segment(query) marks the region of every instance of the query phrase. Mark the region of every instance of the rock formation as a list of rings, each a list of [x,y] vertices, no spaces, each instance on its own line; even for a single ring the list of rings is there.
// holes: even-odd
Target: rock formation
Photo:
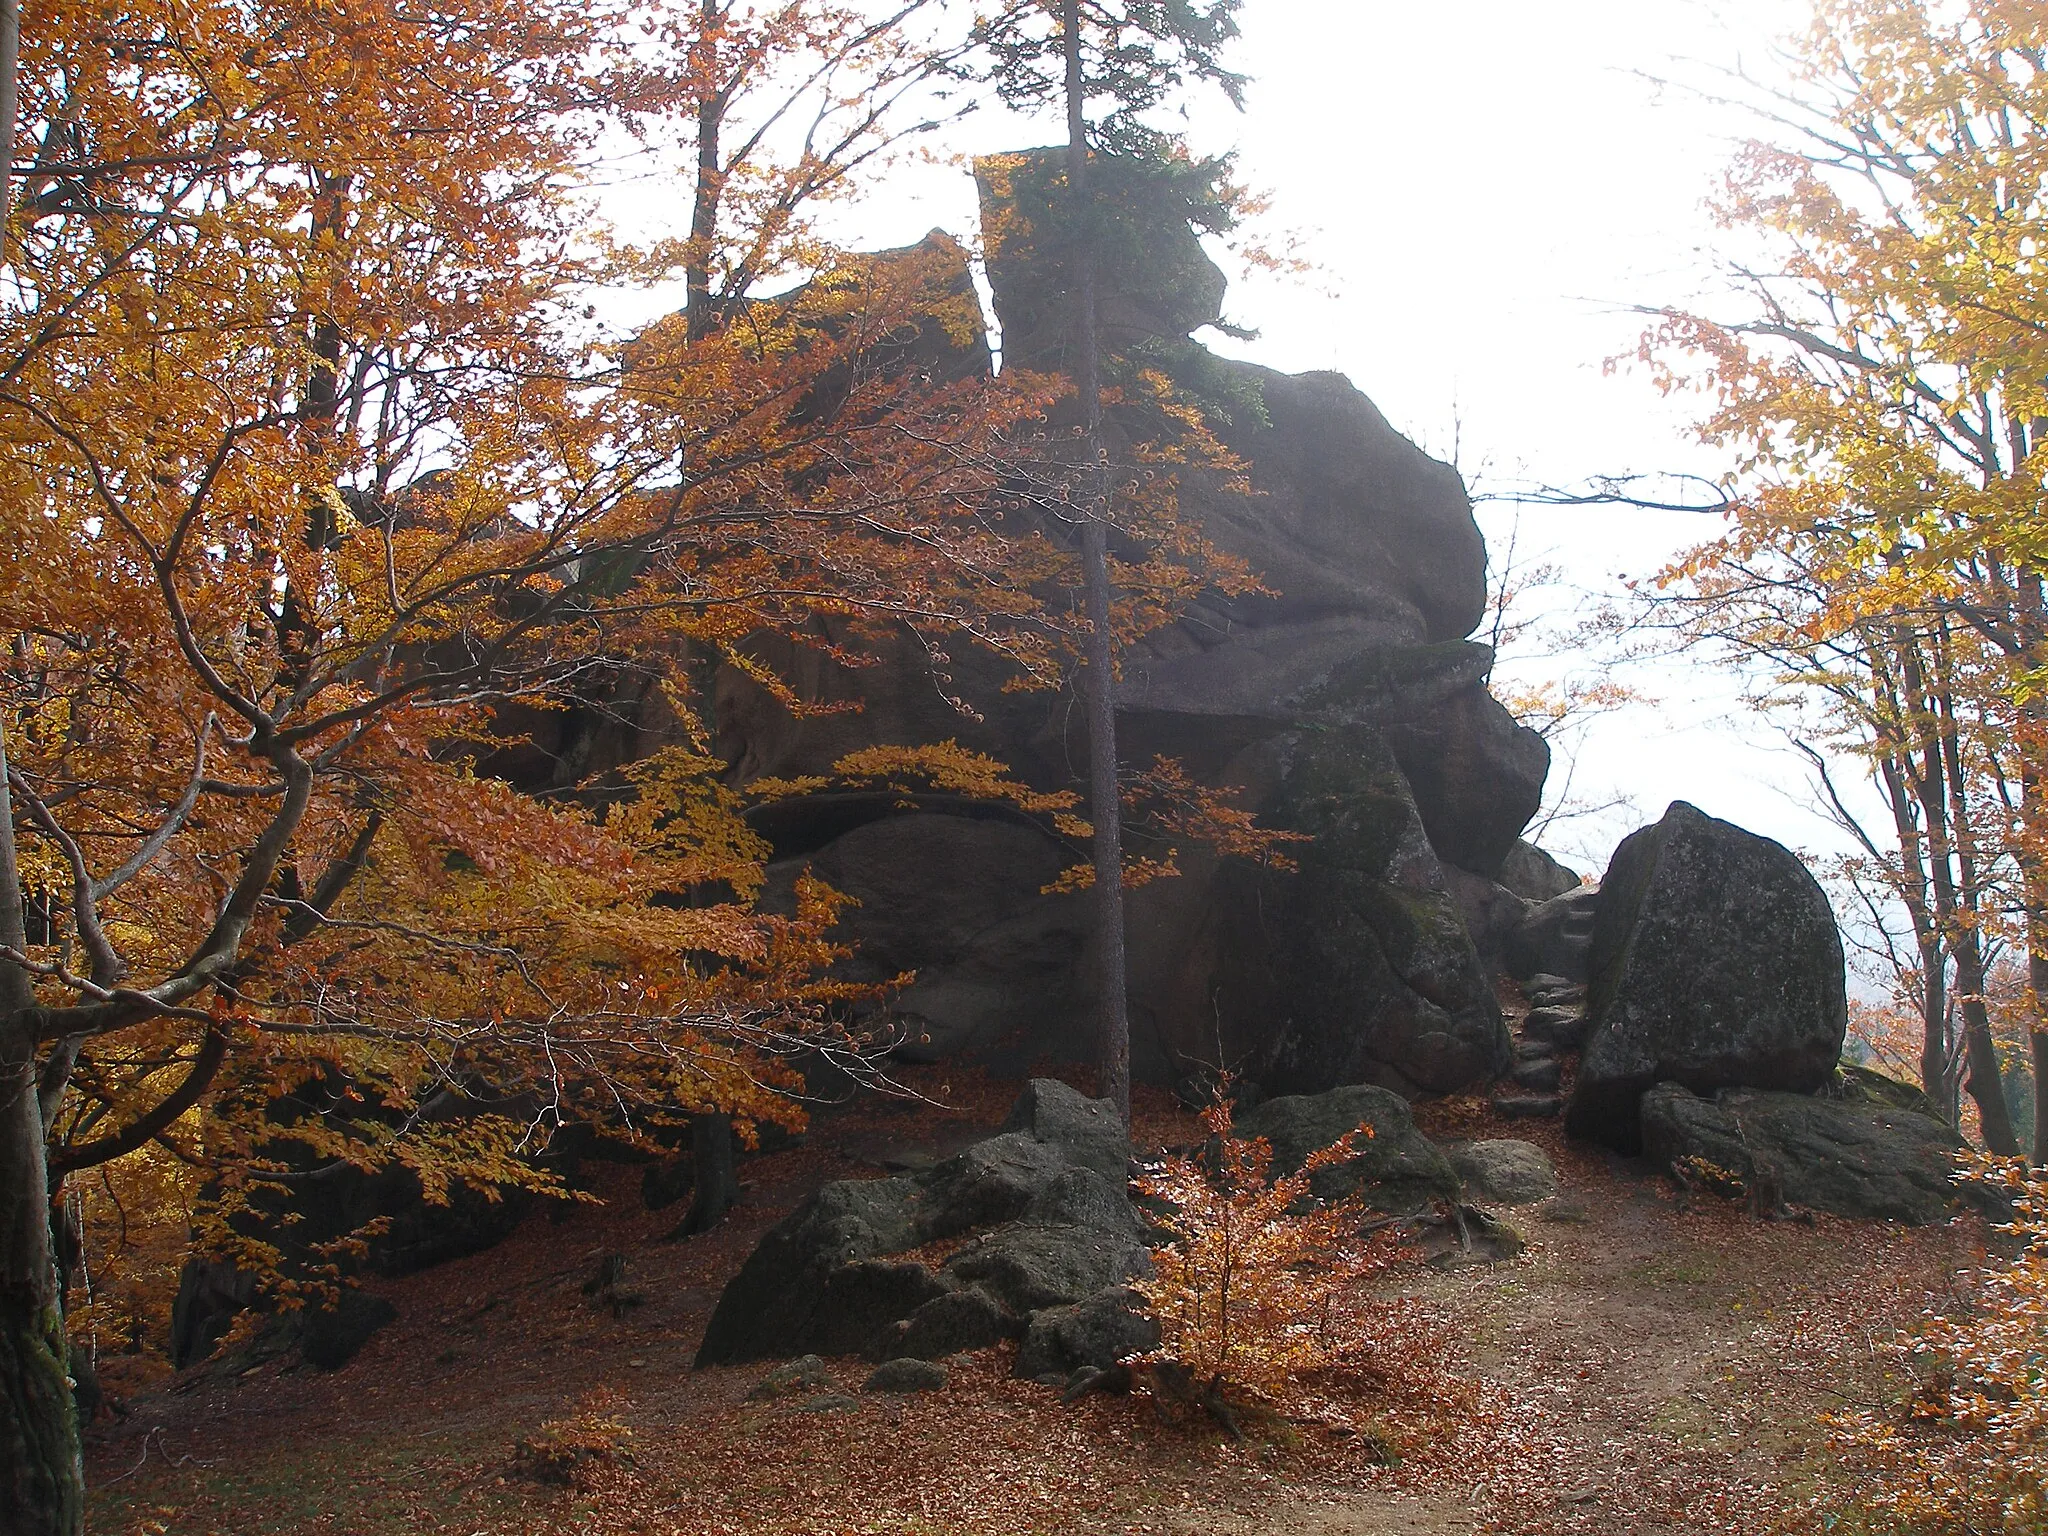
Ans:
[[[1230,787],[1268,823],[1309,834],[1291,874],[1180,850],[1181,875],[1135,892],[1128,908],[1134,1070],[1140,1078],[1177,1084],[1224,1065],[1278,1093],[1376,1081],[1403,1093],[1460,1091],[1490,1078],[1507,1054],[1488,963],[1522,918],[1523,893],[1557,883],[1557,867],[1517,842],[1540,800],[1548,749],[1487,693],[1492,652],[1468,639],[1485,607],[1485,548],[1457,474],[1401,437],[1354,387],[1334,373],[1288,376],[1210,355],[1189,334],[1219,320],[1225,283],[1181,216],[1123,232],[1104,284],[1105,338],[1219,404],[1219,435],[1250,467],[1250,499],[1190,481],[1181,512],[1262,576],[1272,595],[1205,598],[1127,652],[1119,688],[1120,740],[1127,763],[1174,755],[1204,784]],[[918,973],[893,1005],[912,1055],[972,1054],[1000,1068],[1093,1054],[1086,902],[1040,890],[1073,853],[1027,819],[931,796],[907,810],[894,795],[823,794],[781,803],[760,820],[778,855],[770,889],[786,888],[805,863],[860,900],[842,930],[861,949],[849,973],[866,980]],[[1039,787],[1075,787],[1087,753],[1071,697],[1009,693],[968,656],[955,657],[951,681],[985,713],[974,721],[953,712],[909,650],[885,666],[851,672],[817,656],[777,651],[802,697],[822,704],[861,700],[859,713],[797,719],[733,667],[715,679],[717,740],[736,781],[821,773],[854,746],[957,740],[997,756]],[[1058,367],[1068,303],[1059,255],[1037,243],[1046,161],[1027,154],[990,160],[979,168],[990,271],[1006,366]]]
[[[1830,904],[1812,874],[1784,847],[1675,801],[1660,822],[1631,834],[1616,850],[1601,886],[1590,949],[1589,1031],[1567,1115],[1570,1133],[1634,1152],[1642,1145],[1637,1103],[1655,1082],[1677,1083],[1701,1095],[1735,1087],[1811,1094],[1835,1072],[1847,1031],[1844,954]]]

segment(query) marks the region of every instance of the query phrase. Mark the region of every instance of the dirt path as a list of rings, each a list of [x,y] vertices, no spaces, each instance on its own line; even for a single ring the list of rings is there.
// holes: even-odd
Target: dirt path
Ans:
[[[1162,1427],[1139,1402],[1097,1398],[1066,1408],[1047,1389],[1009,1379],[1002,1352],[961,1362],[946,1392],[909,1400],[857,1396],[861,1362],[833,1362],[834,1380],[854,1401],[828,1413],[743,1401],[760,1369],[691,1372],[690,1357],[719,1289],[766,1226],[823,1178],[871,1175],[888,1148],[948,1146],[986,1128],[1002,1099],[993,1089],[970,1115],[872,1111],[822,1124],[803,1148],[752,1161],[748,1205],[718,1234],[680,1244],[659,1241],[675,1215],[640,1210],[634,1170],[601,1170],[606,1205],[533,1218],[503,1247],[384,1288],[402,1313],[344,1370],[325,1375],[272,1363],[241,1377],[199,1371],[136,1400],[125,1423],[95,1433],[90,1455],[96,1533],[459,1532],[466,1536],[559,1531],[815,1536],[1136,1532],[1350,1536],[1498,1531],[1620,1536],[1761,1529],[1797,1497],[1821,1455],[1818,1384],[1847,1367],[1867,1333],[1906,1319],[1972,1248],[1966,1227],[1919,1234],[1836,1222],[1763,1225],[1721,1206],[1684,1210],[1646,1173],[1561,1145],[1553,1129],[1461,1124],[1432,1130],[1529,1135],[1550,1145],[1563,1185],[1557,1202],[1512,1214],[1530,1249],[1505,1265],[1418,1274],[1417,1285],[1456,1335],[1459,1373],[1483,1381],[1481,1425],[1437,1443],[1397,1443],[1399,1465],[1380,1467],[1361,1438],[1324,1424],[1287,1425],[1247,1447]],[[561,1423],[632,1458],[594,1473],[587,1491],[546,1489],[512,1472],[515,1443]],[[577,1294],[602,1255],[623,1252],[643,1303],[617,1321]],[[1176,1133],[1163,1109],[1153,1135]]]

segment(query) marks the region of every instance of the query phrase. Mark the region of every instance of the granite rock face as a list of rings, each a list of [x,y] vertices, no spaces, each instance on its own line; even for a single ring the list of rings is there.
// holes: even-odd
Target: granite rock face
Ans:
[[[1642,1144],[1637,1102],[1652,1084],[1669,1081],[1703,1095],[1737,1087],[1810,1094],[1831,1079],[1846,1035],[1844,952],[1828,898],[1803,864],[1784,847],[1676,801],[1659,823],[1632,834],[1617,848],[1601,886],[1589,958],[1588,1036],[1566,1118],[1569,1132],[1633,1153]]]

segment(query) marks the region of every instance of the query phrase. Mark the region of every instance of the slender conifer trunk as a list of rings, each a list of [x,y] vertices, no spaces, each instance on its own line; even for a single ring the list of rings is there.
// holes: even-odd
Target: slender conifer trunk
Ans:
[[[1089,193],[1089,158],[1079,0],[1063,0],[1068,191],[1078,237],[1073,247],[1075,318],[1072,367],[1083,415],[1083,578],[1090,629],[1085,664],[1088,726],[1099,1005],[1100,1092],[1114,1103],[1125,1125],[1130,1121],[1130,1045],[1127,1007],[1119,785],[1110,586],[1107,551],[1107,507],[1100,476],[1102,425],[1094,213]]]

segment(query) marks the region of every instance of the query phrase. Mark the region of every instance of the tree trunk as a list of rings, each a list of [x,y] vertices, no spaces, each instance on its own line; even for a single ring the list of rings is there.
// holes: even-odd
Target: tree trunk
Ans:
[[[1985,974],[1978,923],[1978,892],[1966,841],[1960,850],[1951,821],[1952,809],[1949,760],[1942,747],[1941,724],[1916,637],[1901,634],[1900,657],[1906,704],[1919,747],[1910,777],[1913,794],[1920,807],[1928,839],[1928,869],[1944,938],[1955,963],[1955,993],[1964,1017],[1963,1039],[1967,1071],[1965,1086],[1979,1109],[1981,1133],[1986,1148],[1998,1156],[2016,1156],[2019,1149],[2004,1094],[1984,996]],[[1968,811],[1959,797],[1954,806]]]
[[[692,1206],[672,1235],[679,1238],[707,1231],[718,1224],[739,1200],[733,1127],[729,1116],[702,1113],[691,1118],[691,1144],[694,1184]]]
[[[65,1339],[53,1252],[32,983],[25,969],[0,958],[0,1530],[11,1536],[78,1536],[83,1530],[83,1482],[77,1426],[66,1365]],[[26,937],[6,764],[5,720],[0,718],[0,948],[24,954]]]
[[[711,305],[712,265],[723,186],[721,131],[726,102],[717,82],[718,68],[717,31],[724,18],[719,0],[700,0],[697,44],[691,51],[690,67],[697,76],[697,164],[690,239],[685,258],[685,322],[687,337],[694,342],[708,337],[716,327]]]
[[[1084,421],[1083,577],[1090,628],[1085,667],[1089,733],[1090,792],[1099,999],[1099,1087],[1127,1127],[1130,1120],[1130,1052],[1122,879],[1120,805],[1106,505],[1100,490],[1101,398],[1094,218],[1088,195],[1088,153],[1079,0],[1063,0],[1063,15],[1068,133],[1067,160],[1069,199],[1081,238],[1076,242],[1076,306],[1073,369]]]

